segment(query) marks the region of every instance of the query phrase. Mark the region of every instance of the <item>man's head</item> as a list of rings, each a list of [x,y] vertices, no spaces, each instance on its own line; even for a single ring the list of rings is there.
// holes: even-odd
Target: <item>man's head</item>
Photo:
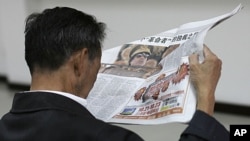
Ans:
[[[82,73],[96,73],[95,70],[92,70],[94,65],[97,69],[100,62],[102,42],[105,36],[105,24],[96,21],[96,19],[92,16],[71,8],[63,7],[56,7],[56,8],[44,10],[42,13],[36,13],[32,14],[28,17],[26,21],[25,34],[25,58],[30,71],[32,77],[37,76],[36,78],[42,78],[39,76],[45,76],[42,74],[52,74],[60,72],[66,73],[67,71],[63,72],[63,68],[67,65],[68,73],[73,72],[76,78],[72,77],[71,79],[72,83],[79,81],[78,84],[88,82],[87,80],[80,80]],[[33,77],[31,81],[34,81]],[[86,79],[91,79],[89,78],[83,78]],[[80,84],[85,85],[87,84]],[[76,86],[81,87],[83,86]]]
[[[151,53],[150,49],[147,46],[139,45],[135,47],[131,50],[129,57],[130,57],[129,61],[129,65],[134,66],[144,66],[146,62],[148,57]]]

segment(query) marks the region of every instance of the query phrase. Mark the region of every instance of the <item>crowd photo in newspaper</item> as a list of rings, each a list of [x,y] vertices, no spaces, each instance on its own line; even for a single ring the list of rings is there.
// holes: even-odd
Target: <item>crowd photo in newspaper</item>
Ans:
[[[189,67],[188,56],[193,53],[198,53],[201,62],[203,58],[203,53],[204,39],[208,31],[223,21],[234,15],[243,7],[240,5],[232,11],[223,15],[203,21],[193,22],[181,25],[177,28],[165,31],[156,35],[150,36],[113,48],[104,51],[102,57],[102,65],[99,71],[96,82],[87,99],[88,104],[87,107],[92,114],[97,118],[107,122],[136,124],[159,124],[171,122],[188,122],[192,117],[196,108],[196,97],[189,79]]]

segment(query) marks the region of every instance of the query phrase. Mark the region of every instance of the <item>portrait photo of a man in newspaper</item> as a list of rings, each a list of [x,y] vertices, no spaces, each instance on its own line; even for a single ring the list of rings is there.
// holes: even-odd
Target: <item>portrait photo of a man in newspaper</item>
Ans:
[[[138,44],[126,44],[121,47],[121,48],[118,54],[117,58],[113,64],[102,64],[102,68],[100,70],[101,73],[105,73],[122,76],[133,77],[146,78],[155,74],[160,71],[162,67],[159,63],[163,57],[167,56],[167,55],[180,45],[175,45],[167,47],[161,46],[144,45]]]

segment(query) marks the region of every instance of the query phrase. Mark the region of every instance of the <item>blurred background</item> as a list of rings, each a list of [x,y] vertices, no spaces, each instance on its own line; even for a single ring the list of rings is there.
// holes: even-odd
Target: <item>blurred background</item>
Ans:
[[[92,15],[95,15],[98,20],[106,23],[108,28],[107,33],[107,37],[104,43],[104,49],[108,49],[114,47],[152,35],[177,27],[185,23],[190,22],[204,20],[230,12],[241,3],[245,7],[242,11],[213,29],[209,31],[205,39],[205,43],[220,57],[223,63],[222,75],[216,91],[216,110],[215,117],[229,129],[229,124],[250,124],[250,55],[249,57],[250,49],[249,42],[250,34],[250,17],[250,0],[244,0],[176,0],[104,0],[24,0],[0,0],[0,117],[10,109],[14,92],[22,90],[27,90],[30,83],[30,75],[24,59],[24,33],[25,20],[28,15],[34,12],[40,12],[46,8],[51,8],[57,6],[65,6],[72,7]],[[171,123],[171,124],[152,126],[119,125],[132,130],[143,136],[145,140],[177,140],[180,134],[186,126],[185,124]]]

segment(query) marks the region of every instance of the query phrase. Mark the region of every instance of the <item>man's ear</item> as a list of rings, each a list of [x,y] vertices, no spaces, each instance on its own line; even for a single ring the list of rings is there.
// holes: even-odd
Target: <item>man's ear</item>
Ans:
[[[89,57],[88,50],[87,48],[83,48],[83,49],[79,51],[74,55],[73,62],[73,67],[75,75],[78,77],[84,74],[86,75],[85,73],[87,68],[89,59],[88,59]]]

